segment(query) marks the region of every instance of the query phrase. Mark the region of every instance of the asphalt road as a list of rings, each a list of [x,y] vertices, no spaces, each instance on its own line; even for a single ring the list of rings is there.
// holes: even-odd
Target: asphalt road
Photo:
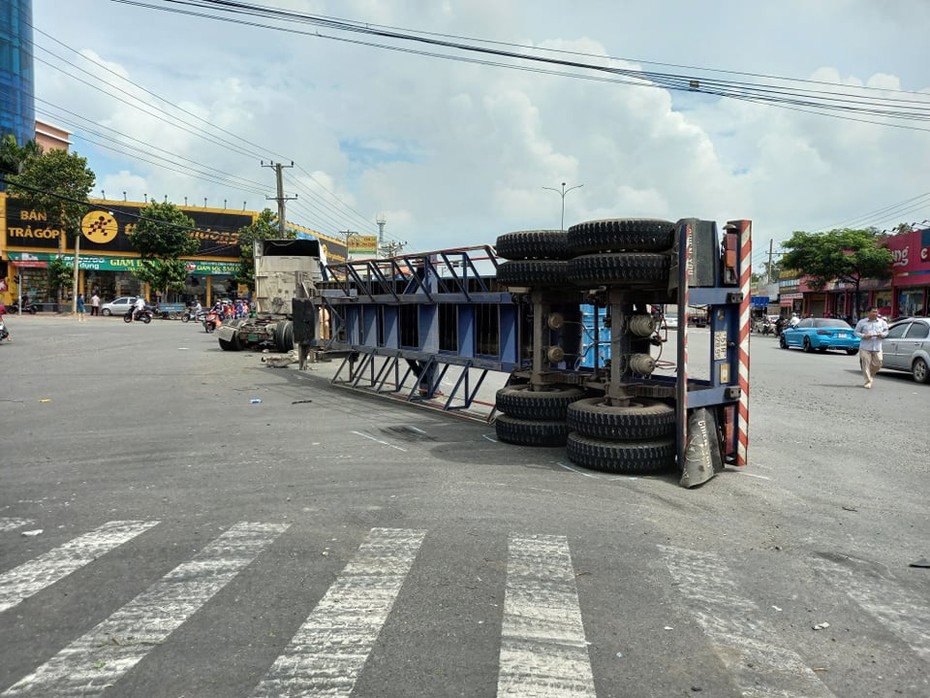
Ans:
[[[862,389],[855,356],[779,350],[773,337],[752,338],[749,467],[728,470],[701,488],[684,491],[673,477],[618,478],[571,468],[561,449],[522,449],[495,442],[492,427],[330,386],[336,364],[319,364],[309,371],[267,368],[256,353],[226,353],[197,326],[167,321],[127,325],[115,317],[83,322],[39,316],[7,319],[15,341],[0,347],[0,695],[217,697],[309,695],[398,696],[837,696],[930,696],[930,570],[908,565],[930,555],[927,435],[930,387],[883,371],[871,391]],[[694,331],[691,356],[707,335]]]

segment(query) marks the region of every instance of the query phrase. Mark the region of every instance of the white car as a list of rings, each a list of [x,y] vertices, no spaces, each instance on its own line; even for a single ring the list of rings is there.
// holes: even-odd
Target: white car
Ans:
[[[135,301],[137,297],[133,296],[127,297],[119,297],[111,301],[101,305],[100,313],[105,316],[115,315],[124,316]]]

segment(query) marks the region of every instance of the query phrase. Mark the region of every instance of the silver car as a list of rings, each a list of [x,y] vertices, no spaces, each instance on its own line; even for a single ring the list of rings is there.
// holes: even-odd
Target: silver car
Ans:
[[[122,316],[126,314],[126,313],[136,300],[136,296],[130,296],[128,297],[119,297],[109,302],[103,304],[102,303],[100,313],[105,316],[115,315]]]
[[[920,317],[912,317],[900,320],[891,326],[883,344],[883,368],[911,372],[918,383],[930,383],[930,318]]]

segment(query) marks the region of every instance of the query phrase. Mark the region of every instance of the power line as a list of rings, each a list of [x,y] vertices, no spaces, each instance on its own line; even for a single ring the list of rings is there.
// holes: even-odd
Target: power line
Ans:
[[[318,15],[306,14],[227,0],[171,0],[172,4],[236,15],[268,18],[288,24],[306,24],[342,32],[363,34],[405,42],[415,42],[454,51],[490,55],[500,58],[556,65],[565,68],[586,70],[627,77],[632,84],[699,93],[763,104],[819,115],[913,130],[925,131],[930,129],[901,123],[875,121],[869,117],[914,121],[930,121],[930,102],[920,99],[878,98],[867,96],[872,92],[879,92],[878,88],[858,88],[858,93],[851,92],[851,87],[826,83],[805,83],[834,87],[834,90],[788,89],[783,86],[635,69],[613,67],[475,45],[482,40],[470,39],[471,43],[434,38],[430,35]],[[389,44],[376,44],[283,26],[264,24],[228,16],[155,5],[137,0],[112,0],[122,4],[298,34],[445,59],[486,64],[491,63],[465,56],[412,50]],[[512,63],[493,63],[501,67],[520,70],[533,70],[524,65]],[[764,76],[785,83],[801,82],[792,79]],[[560,73],[566,77],[583,77],[573,73]],[[918,97],[916,92],[893,92]],[[541,51],[535,47],[519,47],[525,50]]]
[[[101,69],[128,83],[135,88],[171,106],[172,111],[141,101],[138,97],[99,77],[44,47],[37,47],[46,52],[75,69],[86,74],[133,100],[132,102],[71,74],[60,67],[33,55],[35,59],[66,75],[110,96],[120,102],[156,118],[160,121],[203,139],[212,144],[248,157],[257,159],[261,156],[260,152],[236,145],[228,140],[208,137],[208,132],[201,126],[186,120],[178,119],[174,109],[190,116],[209,128],[226,134],[235,139],[255,148],[262,149],[262,147],[193,113],[181,107],[152,91],[125,77],[120,75],[108,67],[83,54],[79,51],[38,29],[33,27],[35,31],[51,39],[60,45]],[[364,227],[371,229],[373,224],[331,192],[327,191],[330,196],[364,221]],[[297,187],[303,190],[312,197],[318,196],[301,182],[296,180]],[[257,191],[250,186],[244,187],[235,187],[250,193],[263,193]],[[224,184],[224,182],[210,177],[201,177],[215,183]],[[251,185],[264,186],[262,183],[242,179]],[[337,231],[342,224],[334,221],[333,226]],[[153,109],[164,115],[166,119],[151,111]],[[109,148],[115,152],[122,152],[117,149]],[[91,139],[85,139],[89,142],[97,144]],[[132,138],[123,134],[119,134],[125,137]]]

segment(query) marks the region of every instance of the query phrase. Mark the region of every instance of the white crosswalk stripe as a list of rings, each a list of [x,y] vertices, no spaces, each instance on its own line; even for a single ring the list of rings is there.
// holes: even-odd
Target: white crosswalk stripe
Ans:
[[[0,532],[4,532],[16,530],[30,525],[34,522],[29,519],[6,517],[0,517]]]
[[[412,565],[425,535],[425,531],[377,528],[372,530],[353,558],[326,593],[254,691],[253,696],[265,698],[308,696],[349,696]]]
[[[753,601],[745,597],[734,580],[734,576],[717,554],[660,545],[666,565],[702,629],[713,645],[716,653],[746,696],[790,698],[830,698],[834,696],[796,652],[777,644],[777,636],[761,617],[761,611]]]
[[[278,537],[289,526],[277,524],[240,523],[231,528],[207,546],[190,561],[180,565],[148,589],[5,692],[1,696],[39,696],[50,698],[61,696],[93,696],[101,694],[142,659],[154,647],[160,644],[178,627],[258,556],[261,551]]]
[[[509,541],[508,561],[497,694],[503,697],[595,698],[595,691],[568,543],[564,536],[513,537]]]
[[[63,578],[109,551],[123,544],[157,524],[157,521],[113,521],[50,551],[31,561],[0,575],[0,612],[12,607],[29,597]]]
[[[237,523],[163,577],[141,583],[148,588],[74,641],[90,624],[64,579],[108,553],[130,559],[124,569],[152,543],[163,544],[160,528],[118,554],[115,549],[159,524],[155,521],[111,521],[0,575],[0,612],[9,611],[17,637],[0,646],[11,649],[31,632],[30,612],[54,627],[57,610],[42,609],[38,598],[20,606],[21,602],[60,581],[60,601],[84,621],[79,632],[43,643],[54,656],[43,664],[21,651],[15,675],[7,666],[1,696],[100,696],[160,646],[167,645],[123,682],[134,685],[161,673],[166,656],[187,662],[186,642],[198,632],[196,613],[290,528],[287,524]],[[499,666],[496,676],[486,674],[485,693],[503,698],[530,696],[554,698],[596,698],[595,670],[604,671],[602,690],[618,681],[618,665],[604,667],[604,655],[621,657],[607,637],[640,620],[617,615],[602,625],[602,618],[582,616],[586,602],[603,610],[605,589],[585,584],[580,595],[567,536],[520,534],[507,538],[506,566],[498,566],[493,577],[481,575],[493,608],[501,608],[498,645],[469,646],[470,655]],[[389,640],[414,617],[418,609],[397,609],[408,620],[383,630],[397,605],[418,597],[425,576],[415,575],[410,595],[399,596],[416,565],[444,563],[441,544],[422,550],[427,530],[373,527],[312,610],[306,607],[294,621],[307,616],[278,656],[263,654],[237,682],[235,695],[268,698],[287,696],[350,697],[358,684],[372,691],[362,672],[391,672],[399,650]],[[811,667],[844,666],[845,657],[804,646],[786,625],[771,624],[749,590],[769,592],[772,586],[756,586],[742,563],[731,565],[719,554],[660,544],[661,587],[672,577],[684,611],[697,623],[675,638],[679,646],[695,637],[718,657],[714,676],[752,698],[831,698],[849,693],[837,674],[819,674]],[[856,603],[889,632],[875,654],[894,658],[905,652],[916,665],[930,660],[930,611],[921,587],[905,587],[880,566],[850,558],[822,556],[810,564],[820,578]],[[236,593],[216,599],[206,615],[223,614],[233,595],[237,609],[250,602]],[[907,695],[923,695],[908,668],[897,677]],[[639,598],[621,598],[617,608],[636,615]],[[485,623],[482,643],[496,643],[496,632]],[[254,580],[269,572],[267,559],[253,568]],[[621,672],[635,681],[639,670],[631,661]],[[436,596],[437,607],[455,607],[456,599]],[[647,681],[641,694],[650,696],[650,666],[638,680]],[[173,694],[192,695],[178,678]],[[432,638],[425,637],[411,643],[422,652]],[[385,651],[369,664],[380,637]],[[171,635],[186,622],[192,634]],[[607,589],[608,594],[626,593],[627,586]],[[691,657],[685,657],[683,674],[693,668]],[[449,685],[448,694],[463,692],[463,686]]]
[[[847,565],[820,558],[814,565],[819,572],[831,580],[841,580],[840,586],[851,598],[895,635],[908,644],[918,656],[930,661],[930,610],[925,601],[890,582],[890,580],[879,575],[867,564],[850,559],[846,559]]]

